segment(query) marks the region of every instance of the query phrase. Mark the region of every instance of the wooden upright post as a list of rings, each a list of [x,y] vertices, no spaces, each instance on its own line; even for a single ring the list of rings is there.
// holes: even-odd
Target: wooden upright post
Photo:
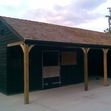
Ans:
[[[104,86],[108,86],[109,84],[108,83],[107,70],[107,57],[108,49],[103,49],[103,61],[104,73]]]
[[[82,48],[82,49],[84,53],[84,88],[86,92],[88,89],[88,54],[89,48]]]
[[[30,45],[30,46],[27,44],[24,43],[20,45],[23,51],[24,55],[24,102],[25,104],[29,104],[29,54],[31,50],[34,46],[35,45]]]
[[[29,46],[25,44],[24,45],[24,102],[25,104],[29,104],[29,51],[28,50]]]
[[[22,49],[23,49],[24,57],[24,102],[25,104],[29,104],[29,46],[28,45],[24,43],[24,44],[21,45]]]

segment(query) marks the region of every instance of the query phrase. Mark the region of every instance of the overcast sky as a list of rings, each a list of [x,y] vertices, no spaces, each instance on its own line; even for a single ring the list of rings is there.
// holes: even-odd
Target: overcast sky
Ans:
[[[21,18],[31,20],[45,22],[62,25],[68,26],[75,27],[83,28],[91,30],[101,31],[103,32],[108,26],[107,18],[104,17],[106,16],[104,15],[109,14],[107,8],[107,7],[111,7],[111,0],[0,0],[0,16],[5,16],[17,18]]]

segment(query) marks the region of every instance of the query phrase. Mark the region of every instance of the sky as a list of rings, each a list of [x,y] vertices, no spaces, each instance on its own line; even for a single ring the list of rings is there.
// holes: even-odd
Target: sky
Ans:
[[[0,0],[0,16],[4,16],[17,18],[30,20],[43,22],[55,24],[66,26],[75,27],[92,30],[99,31],[103,32],[107,27],[108,29],[108,20],[105,16],[105,15],[109,15],[108,9],[106,8],[111,7],[111,0]]]

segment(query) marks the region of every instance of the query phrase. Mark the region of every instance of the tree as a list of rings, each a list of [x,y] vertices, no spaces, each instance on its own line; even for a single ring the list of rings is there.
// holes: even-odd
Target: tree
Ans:
[[[109,33],[107,32],[111,33],[111,7],[107,8],[109,11],[109,15],[106,15],[106,16],[108,19],[109,28],[108,28],[105,30],[104,31],[105,33]]]

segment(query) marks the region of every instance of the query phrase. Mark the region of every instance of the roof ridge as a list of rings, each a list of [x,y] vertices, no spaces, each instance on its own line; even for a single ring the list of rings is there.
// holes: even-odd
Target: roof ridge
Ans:
[[[19,18],[8,17],[4,16],[0,16],[1,18],[5,19],[5,18],[18,20],[30,22],[36,23],[47,24],[45,25],[56,26],[66,28],[75,29],[85,31],[93,32],[100,33],[105,33],[103,32],[102,32],[91,30],[81,28],[70,26],[68,26],[56,24],[44,22],[32,20]]]

